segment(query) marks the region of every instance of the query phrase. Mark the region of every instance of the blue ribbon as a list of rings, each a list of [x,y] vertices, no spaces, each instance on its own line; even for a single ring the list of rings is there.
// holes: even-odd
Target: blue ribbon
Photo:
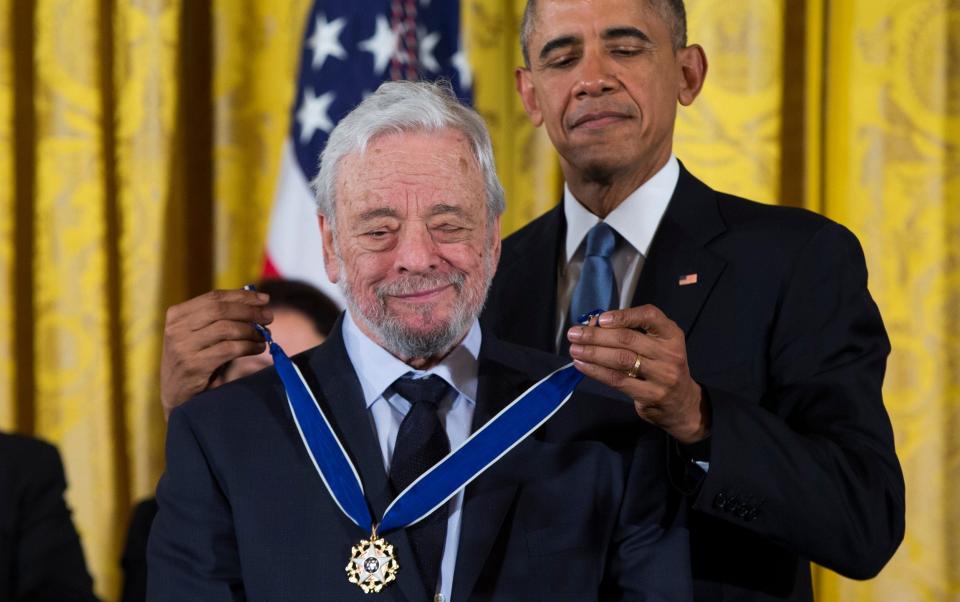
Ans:
[[[416,523],[446,502],[541,425],[565,404],[584,376],[569,364],[544,378],[502,410],[456,449],[422,475],[397,496],[387,509],[377,531],[381,535]],[[373,522],[358,473],[297,368],[278,345],[270,339],[269,331],[263,328],[278,374],[283,382],[296,424],[310,456],[324,483],[334,500],[347,517],[365,531],[372,531]]]

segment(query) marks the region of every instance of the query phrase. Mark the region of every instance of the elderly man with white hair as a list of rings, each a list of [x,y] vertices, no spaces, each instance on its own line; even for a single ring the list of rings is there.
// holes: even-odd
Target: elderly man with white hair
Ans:
[[[679,527],[666,480],[666,436],[636,417],[630,403],[598,393],[573,392],[583,375],[554,356],[499,341],[477,323],[499,256],[503,191],[496,177],[489,137],[480,117],[441,86],[424,83],[386,83],[339,123],[329,138],[315,185],[327,274],[343,288],[349,307],[323,345],[289,359],[273,344],[275,367],[201,394],[171,412],[167,442],[167,469],[158,488],[159,511],[148,547],[148,600],[360,600],[370,593],[389,600],[686,600],[692,595],[687,538]],[[598,428],[613,414],[621,414],[623,429]]]

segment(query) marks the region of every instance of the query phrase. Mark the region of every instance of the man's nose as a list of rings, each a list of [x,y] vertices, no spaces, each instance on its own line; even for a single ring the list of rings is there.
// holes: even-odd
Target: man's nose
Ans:
[[[397,266],[399,271],[403,272],[424,273],[437,269],[442,261],[438,253],[438,248],[426,224],[415,222],[405,225],[401,230],[397,253]]]
[[[578,78],[573,91],[574,95],[579,98],[590,96],[598,96],[612,92],[620,85],[613,73],[613,64],[600,52],[593,52],[587,51],[583,56],[579,66]]]

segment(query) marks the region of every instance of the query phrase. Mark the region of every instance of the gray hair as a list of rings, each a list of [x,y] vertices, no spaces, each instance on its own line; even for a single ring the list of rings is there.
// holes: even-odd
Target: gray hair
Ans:
[[[484,178],[489,221],[504,212],[505,206],[504,190],[497,176],[490,137],[482,118],[472,109],[461,103],[456,97],[449,82],[440,81],[436,83],[397,81],[384,83],[343,118],[332,131],[320,156],[320,170],[311,185],[315,193],[317,211],[335,222],[336,190],[340,163],[343,158],[354,153],[363,154],[368,144],[380,136],[406,132],[435,131],[448,128],[456,129],[467,137]]]
[[[671,30],[672,41],[674,52],[687,46],[687,35],[686,12],[683,0],[644,0],[655,10],[659,13],[661,17]],[[536,0],[528,0],[522,18],[520,36],[522,54],[527,67],[530,67],[529,43],[534,27],[534,18],[536,10]]]

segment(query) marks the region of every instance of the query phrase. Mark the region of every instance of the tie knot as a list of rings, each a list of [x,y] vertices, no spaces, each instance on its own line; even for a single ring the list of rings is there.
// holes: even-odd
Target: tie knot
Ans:
[[[394,381],[392,388],[399,394],[412,404],[424,402],[436,407],[444,399],[451,387],[445,380],[435,375],[430,375],[424,378],[416,378],[406,375]]]
[[[614,251],[616,243],[616,233],[614,229],[604,222],[600,222],[590,229],[586,238],[586,257],[597,256],[605,258],[611,257]]]

